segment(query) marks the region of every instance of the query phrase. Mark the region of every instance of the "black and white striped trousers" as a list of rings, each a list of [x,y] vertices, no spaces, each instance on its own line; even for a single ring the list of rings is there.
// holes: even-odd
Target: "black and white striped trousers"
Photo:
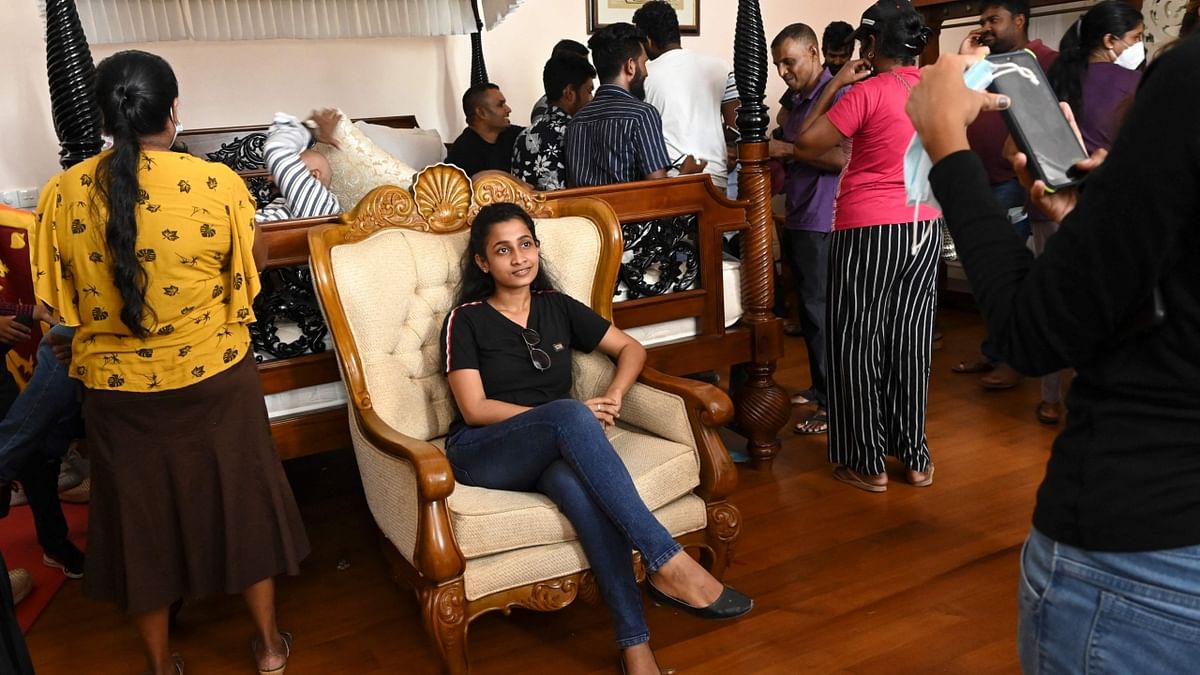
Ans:
[[[941,226],[940,220],[866,227],[833,232],[830,254],[827,335],[829,375],[829,460],[865,475],[876,475],[885,472],[885,455],[895,455],[908,469],[925,472],[930,464],[925,428],[936,295],[935,290]]]

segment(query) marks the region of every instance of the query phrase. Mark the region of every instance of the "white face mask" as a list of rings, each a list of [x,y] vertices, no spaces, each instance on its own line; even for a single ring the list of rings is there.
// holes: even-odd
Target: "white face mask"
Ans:
[[[929,174],[932,168],[932,161],[922,144],[919,134],[914,134],[904,158],[904,166],[906,193],[906,204],[914,207],[914,224],[918,222],[920,206],[925,204],[940,211],[941,207],[933,193],[929,178]],[[964,82],[967,88],[977,91],[983,91],[997,78],[1012,73],[1031,80],[1037,85],[1037,77],[1033,71],[1027,68],[1010,63],[997,65],[982,58],[964,72]],[[931,226],[913,243],[911,252],[914,257],[932,234]]]
[[[184,131],[184,127],[177,117],[174,123],[175,130],[172,141],[167,148],[174,147],[176,141],[180,133]]]
[[[1114,63],[1119,66],[1129,70],[1135,70],[1142,65],[1145,60],[1145,45],[1143,41],[1138,41],[1133,45],[1128,47],[1114,58]]]

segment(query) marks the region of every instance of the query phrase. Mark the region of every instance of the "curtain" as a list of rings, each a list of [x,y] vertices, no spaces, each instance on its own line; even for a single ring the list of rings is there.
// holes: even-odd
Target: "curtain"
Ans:
[[[289,38],[315,39],[383,37],[433,36],[472,33],[477,28],[470,0],[76,0],[83,27],[91,44],[189,40],[211,41]],[[496,25],[525,0],[480,0],[481,14],[487,29]]]

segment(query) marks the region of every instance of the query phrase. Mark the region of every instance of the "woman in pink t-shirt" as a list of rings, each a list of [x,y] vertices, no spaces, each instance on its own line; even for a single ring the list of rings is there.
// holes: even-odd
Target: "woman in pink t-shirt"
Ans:
[[[920,78],[915,59],[928,43],[930,32],[906,0],[881,0],[866,10],[856,34],[862,58],[842,68],[806,120],[794,147],[797,159],[812,161],[844,143],[848,159],[836,198],[830,261],[828,309],[829,406],[830,424],[829,455],[835,478],[863,490],[880,493],[887,489],[886,455],[895,455],[905,467],[907,482],[920,488],[932,484],[933,470],[924,433],[935,305],[935,285],[940,236],[940,213],[924,206],[916,211],[905,203],[904,154],[915,131],[904,110],[910,91]],[[850,87],[835,105],[832,95],[845,85]]]

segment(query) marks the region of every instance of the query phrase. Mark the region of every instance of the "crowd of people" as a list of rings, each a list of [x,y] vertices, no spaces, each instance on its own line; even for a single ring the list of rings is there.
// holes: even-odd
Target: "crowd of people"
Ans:
[[[1200,338],[1200,283],[1189,265],[1200,255],[1196,105],[1200,40],[1180,38],[1147,69],[1142,15],[1129,4],[1105,0],[1090,7],[1053,48],[1030,38],[1028,0],[983,0],[978,29],[928,69],[916,67],[933,34],[907,0],[879,0],[852,24],[786,25],[771,40],[771,58],[786,88],[769,151],[781,175],[783,256],[792,269],[812,384],[792,397],[813,410],[794,432],[826,435],[833,479],[872,494],[888,490],[887,457],[897,459],[909,486],[932,486],[935,468],[925,434],[939,254],[948,227],[988,326],[980,356],[957,365],[954,372],[982,374],[985,389],[1012,388],[1023,375],[1043,377],[1037,420],[1066,426],[1054,446],[1021,559],[1019,648],[1025,672],[1073,672],[1100,652],[1113,672],[1186,672],[1200,655],[1200,365],[1191,348]],[[339,214],[328,162],[310,148],[314,140],[336,145],[337,112],[275,117],[264,149],[281,196],[260,210],[241,179],[226,167],[173,151],[179,131],[179,87],[168,63],[153,54],[126,50],[97,67],[96,98],[112,148],[55,176],[42,193],[30,249],[37,304],[0,304],[0,344],[25,342],[35,320],[51,325],[26,389],[0,381],[0,518],[15,480],[29,497],[46,563],[85,581],[87,595],[114,603],[133,618],[152,675],[183,674],[184,660],[170,650],[170,607],[184,597],[240,592],[254,621],[253,657],[259,673],[282,674],[293,640],[276,622],[274,577],[296,573],[310,546],[273,444],[248,335],[264,252],[260,222]],[[483,208],[472,224],[457,301],[443,323],[441,365],[457,405],[445,447],[457,482],[546,494],[573,523],[610,612],[625,673],[659,673],[628,553],[639,550],[655,600],[708,619],[734,618],[752,611],[753,600],[714,578],[682,550],[647,509],[605,435],[647,358],[639,342],[557,289],[542,264],[534,220],[516,204]],[[467,124],[446,158],[466,171],[504,170],[543,191],[705,172],[718,189],[730,184],[729,129],[738,89],[726,62],[683,47],[671,4],[651,0],[632,19],[598,29],[585,44],[559,41],[543,69],[544,97],[534,105],[528,129],[510,124],[510,104],[495,83],[473,85],[461,99]],[[1077,166],[1083,184],[1052,193],[1030,176],[1027,158],[1011,142],[1001,111],[1024,102],[966,89],[963,73],[987,53],[1032,51],[1090,157]],[[58,499],[59,465],[82,420],[93,471],[88,556],[70,544]],[[571,352],[600,350],[616,364],[606,393],[586,401],[571,401]],[[941,208],[909,201],[906,149],[917,132],[934,166],[928,177]],[[4,584],[0,599],[9,618],[14,589]],[[1096,644],[1094,625],[1103,620],[1108,642]],[[1062,394],[1065,370],[1076,370],[1069,394]]]

